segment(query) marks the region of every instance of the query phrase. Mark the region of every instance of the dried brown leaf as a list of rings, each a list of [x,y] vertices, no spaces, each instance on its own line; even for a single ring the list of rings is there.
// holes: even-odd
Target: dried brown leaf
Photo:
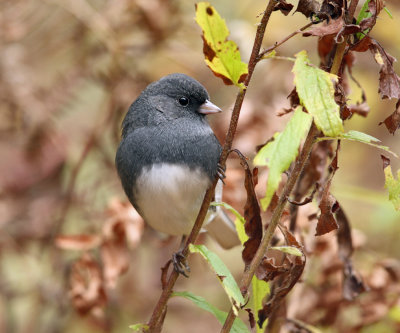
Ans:
[[[109,204],[108,211],[107,211],[109,218],[104,225],[102,233],[103,233],[104,237],[113,237],[113,229],[115,224],[119,222],[123,224],[127,242],[127,243],[131,249],[138,245],[140,241],[143,234],[144,228],[144,222],[142,218],[132,206],[128,201],[122,201],[118,199],[112,199]]]
[[[375,40],[371,39],[369,47],[374,56],[375,61],[381,66],[379,74],[379,92],[382,99],[389,99],[393,98],[400,99],[400,77],[396,73],[394,69],[394,63],[396,59],[386,52],[380,44]]]
[[[100,265],[98,263],[92,256],[87,253],[85,253],[80,259],[73,264],[70,276],[69,296],[75,309],[82,315],[101,310],[104,308],[107,299],[102,277]]]
[[[325,185],[322,191],[322,195],[321,200],[319,206],[321,213],[318,219],[316,230],[316,236],[323,235],[339,228],[335,218],[333,214],[338,207],[338,203],[336,199],[330,194],[330,190],[331,178],[330,178]]]
[[[337,171],[339,167],[338,166],[338,157],[340,149],[341,144],[339,143],[342,141],[338,140],[335,154],[329,166],[329,171],[333,174]]]
[[[254,329],[256,324],[253,312],[252,311],[250,308],[245,308],[245,310],[248,314],[249,322],[251,330],[252,329]]]
[[[344,22],[342,17],[338,17],[340,18],[334,20],[330,20],[328,23],[324,23],[321,25],[315,26],[303,33],[303,36],[306,37],[311,36],[315,36],[322,37],[330,35],[336,35],[343,28]]]
[[[316,183],[321,182],[326,172],[326,167],[328,162],[328,158],[332,156],[332,142],[327,140],[326,141],[322,141],[315,144],[310,156],[309,162],[306,166],[296,189],[295,198],[301,198],[305,196],[309,193],[310,189],[314,187]]]
[[[350,224],[346,215],[341,207],[340,207],[335,214],[336,218],[339,228],[337,232],[337,240],[338,246],[339,256],[342,261],[346,259],[346,258],[350,258],[353,252],[353,245]]]
[[[365,36],[365,37],[353,45],[351,47],[351,51],[360,52],[365,52],[369,50],[372,42],[372,40],[369,36]]]
[[[344,0],[323,0],[320,10],[317,14],[318,17],[322,19],[335,19],[343,15],[344,9]]]
[[[321,5],[320,4],[317,0],[299,0],[298,6],[297,7],[295,11],[301,13],[308,18],[310,18],[319,11]]]
[[[267,282],[271,281],[277,277],[278,276],[283,274],[287,272],[287,268],[278,265],[277,267],[274,263],[274,262],[273,258],[268,258],[264,257],[262,261],[256,271],[256,276],[259,280],[263,280]]]
[[[121,222],[117,222],[113,224],[112,233],[105,238],[101,247],[101,255],[103,266],[103,270],[105,285],[110,288],[115,288],[118,277],[127,271],[129,267],[129,252],[126,241],[126,237],[125,224]]]
[[[371,29],[376,24],[377,16],[384,7],[384,5],[383,0],[373,0],[375,1],[370,1],[368,4],[368,11],[373,15],[369,17],[364,19],[360,22],[361,31],[366,31],[364,30]]]
[[[278,308],[282,301],[298,281],[304,269],[306,258],[303,253],[303,256],[293,256],[293,260],[289,260],[289,256],[285,256],[284,262],[282,266],[279,266],[274,270],[279,271],[283,271],[280,278],[280,285],[272,289],[268,300],[261,310],[258,313],[258,324],[261,328],[264,321],[269,318],[274,311]],[[282,226],[281,229],[288,245],[297,247],[302,252],[303,252],[302,248],[299,244],[294,236],[290,233],[286,227]]]
[[[363,281],[361,277],[354,269],[352,263],[351,258],[353,251],[353,244],[350,224],[348,219],[342,208],[340,207],[335,214],[339,227],[337,234],[337,238],[339,257],[343,264],[343,284],[342,291],[344,299],[350,300],[354,300],[359,294],[367,290],[367,288]]]
[[[361,102],[363,103],[359,103],[351,105],[348,106],[348,110],[351,115],[353,114],[357,114],[361,116],[365,117],[369,114],[370,110],[370,109],[369,105],[365,102]]]
[[[366,286],[363,281],[362,277],[354,270],[352,263],[350,259],[346,259],[343,264],[344,264],[343,271],[343,291],[342,289],[344,299],[351,301],[355,299],[358,295],[368,290]]]
[[[288,3],[284,0],[278,0],[278,3],[275,5],[273,10],[275,11],[280,10],[286,17],[289,14],[293,7],[293,5]]]
[[[244,209],[245,227],[245,231],[249,238],[244,244],[244,248],[242,253],[242,257],[244,262],[246,266],[250,264],[260,244],[263,232],[262,227],[262,221],[260,213],[260,209],[257,197],[255,191],[253,179],[253,174],[250,169],[243,155],[237,151],[238,154],[241,158],[241,165],[243,166],[245,173],[245,185],[247,197]]]
[[[400,126],[400,100],[398,100],[398,101],[396,104],[396,108],[394,112],[382,122],[379,123],[380,126],[383,122],[389,132],[389,133],[394,134],[396,131]]]
[[[321,63],[321,67],[326,68],[328,68],[332,62],[335,51],[335,46],[334,35],[328,35],[318,38],[318,54],[320,58]]]
[[[299,96],[298,96],[296,88],[293,88],[293,89],[290,93],[287,98],[288,98],[292,109],[295,109],[298,105],[299,107],[300,103]]]

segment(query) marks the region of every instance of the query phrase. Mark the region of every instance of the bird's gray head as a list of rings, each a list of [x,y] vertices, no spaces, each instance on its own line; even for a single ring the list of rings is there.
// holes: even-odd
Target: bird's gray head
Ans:
[[[209,101],[209,96],[205,88],[196,80],[184,74],[177,73],[166,76],[148,86],[131,106],[123,122],[123,136],[125,136],[132,130],[139,127],[148,126],[156,126],[169,121],[179,118],[189,118],[201,120],[207,114],[220,112],[220,109]]]

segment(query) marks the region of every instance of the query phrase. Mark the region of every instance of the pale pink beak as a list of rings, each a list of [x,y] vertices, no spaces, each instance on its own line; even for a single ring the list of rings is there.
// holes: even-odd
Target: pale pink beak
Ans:
[[[222,110],[214,104],[212,103],[208,100],[206,100],[200,107],[197,113],[206,114],[204,115],[211,114],[222,112]]]

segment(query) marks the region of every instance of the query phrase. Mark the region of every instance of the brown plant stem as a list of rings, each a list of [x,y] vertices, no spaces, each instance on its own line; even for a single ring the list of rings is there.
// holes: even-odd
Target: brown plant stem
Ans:
[[[304,167],[308,160],[314,144],[315,142],[314,138],[318,135],[319,131],[313,122],[311,126],[302,149],[298,158],[281,194],[266,231],[251,263],[246,269],[241,279],[240,288],[244,297],[248,293],[248,289],[255,272],[269,247],[271,239],[280,220],[287,201]],[[343,42],[339,44],[336,50],[332,67],[330,73],[338,75],[349,37],[347,35]],[[221,330],[221,333],[229,333],[236,317],[232,307]],[[349,8],[349,12],[347,18],[352,18],[353,16],[359,0],[352,0]]]
[[[100,120],[89,134],[83,149],[75,166],[72,168],[71,173],[64,196],[64,201],[62,206],[60,210],[59,216],[56,221],[52,229],[51,235],[49,235],[50,241],[53,242],[55,237],[60,233],[70,207],[73,202],[74,193],[77,179],[78,175],[81,170],[84,163],[86,159],[92,150],[98,143],[98,139],[105,129],[109,124],[114,114],[116,107],[116,101],[114,97],[112,97],[107,108],[107,112],[103,119]]]
[[[288,197],[293,189],[296,182],[304,167],[313,147],[315,137],[319,131],[313,122],[310,129],[305,142],[301,151],[299,159],[295,163],[294,167],[280,196],[278,202],[259,247],[251,263],[245,271],[240,282],[240,288],[243,295],[247,294],[252,278],[256,270],[264,256],[269,246],[271,239],[280,220]],[[231,308],[223,327],[220,333],[229,333],[235,318],[235,314]]]
[[[258,59],[259,61],[265,55],[270,52],[277,48],[286,42],[293,37],[302,32],[314,24],[315,23],[311,22],[306,25],[302,27],[298,30],[290,34],[284,38],[280,41],[279,42],[275,42],[274,45],[271,46],[266,49],[259,54]]]
[[[237,95],[223,149],[220,159],[220,165],[225,167],[227,158],[231,149],[238,122],[242,104],[255,67],[257,63],[265,31],[266,26],[272,13],[274,7],[277,2],[276,0],[270,0],[262,17],[261,21],[258,26],[253,47],[248,66],[248,74],[244,83],[245,87]],[[165,315],[167,303],[179,274],[174,269],[170,275],[166,284],[154,309],[151,317],[148,323],[148,332],[156,333],[161,331],[163,318]],[[186,258],[189,252],[189,245],[195,241],[201,229],[205,217],[214,194],[215,187],[219,178],[216,178],[211,186],[207,191],[194,225],[182,251],[183,256]]]

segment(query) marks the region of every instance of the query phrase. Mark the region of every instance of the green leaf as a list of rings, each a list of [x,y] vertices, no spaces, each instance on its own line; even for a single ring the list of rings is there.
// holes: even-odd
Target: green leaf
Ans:
[[[230,205],[224,202],[213,202],[209,205],[214,206],[221,206],[226,209],[230,211],[234,214],[236,218],[234,222],[238,236],[239,240],[240,240],[242,245],[248,240],[248,237],[245,231],[244,224],[245,224],[245,220],[243,216],[234,208]]]
[[[386,7],[383,8],[390,18],[393,19],[393,16],[389,9]]]
[[[297,256],[301,256],[303,255],[301,251],[297,248],[293,246],[274,246],[269,249],[276,250],[289,254]]]
[[[369,12],[368,8],[370,0],[366,0],[363,5],[361,9],[357,18],[357,19],[356,23],[358,24],[363,20],[372,16],[371,12]]]
[[[274,193],[277,189],[281,180],[282,173],[287,170],[298,154],[298,149],[302,140],[305,136],[311,125],[312,121],[312,117],[301,110],[302,108],[298,107],[286,126],[285,130],[281,133],[276,133],[273,140],[267,143],[257,154],[254,159],[254,164],[258,166],[269,166],[266,194],[265,198],[261,199],[261,204],[263,209],[266,210],[271,200]]]
[[[394,178],[390,165],[389,165],[384,168],[385,182],[385,188],[388,190],[389,194],[389,199],[393,204],[396,210],[400,210],[400,168],[397,172],[397,179]]]
[[[347,140],[354,141],[366,144],[387,151],[396,157],[398,156],[394,152],[390,151],[389,147],[377,144],[380,140],[372,136],[362,132],[351,130],[346,133],[343,133],[335,137],[321,137],[316,140],[317,141],[329,140],[336,139],[342,139]]]
[[[253,275],[252,282],[252,308],[256,321],[258,321],[258,311],[263,308],[262,302],[265,297],[270,293],[270,288],[269,283],[258,279]],[[242,245],[249,239],[245,231],[244,226],[245,220],[243,216],[235,209],[227,203],[221,202],[214,202],[210,205],[217,206],[221,206],[228,210],[230,210],[236,217],[235,223],[237,232]],[[263,328],[259,328],[257,324],[256,327],[257,333],[261,333],[265,331],[265,327],[267,326],[268,320],[265,320],[263,324]]]
[[[233,309],[235,309],[239,306],[245,303],[244,299],[238,286],[230,271],[219,257],[215,253],[211,251],[204,245],[198,245],[190,244],[189,249],[191,253],[200,253],[206,260],[214,271],[218,277],[233,306]]]
[[[139,323],[138,324],[130,325],[129,328],[136,331],[144,331],[142,330],[146,331],[150,328],[149,327],[147,324]]]
[[[170,296],[176,296],[183,297],[193,302],[197,306],[202,309],[209,312],[215,316],[218,321],[223,325],[227,316],[227,313],[215,307],[209,303],[203,298],[195,295],[189,292],[175,292]],[[234,322],[230,332],[235,333],[250,333],[247,327],[244,323],[240,318],[236,318]]]
[[[253,312],[256,318],[256,322],[258,322],[258,311],[262,309],[263,307],[262,301],[270,292],[270,287],[269,283],[262,280],[257,279],[254,275],[252,281],[252,304]],[[265,320],[261,329],[258,325],[256,325],[257,333],[263,333],[265,330],[266,325],[267,327],[268,320]]]
[[[241,222],[245,223],[245,220],[243,216],[233,207],[227,203],[223,202],[213,202],[209,205],[212,206],[220,206],[232,212]]]
[[[352,140],[361,142],[365,143],[380,142],[380,140],[372,136],[365,133],[353,130],[349,131],[349,132],[341,134],[340,137],[344,139]]]
[[[339,107],[336,103],[334,97],[334,88],[332,80],[337,80],[337,77],[318,68],[311,66],[306,51],[302,51],[296,54],[296,60],[293,69],[295,76],[294,80],[299,98],[301,103],[313,117],[316,125],[325,135],[331,137],[336,136],[344,131],[342,121],[339,112]]]
[[[276,57],[277,53],[276,54],[276,50],[272,50],[272,51],[267,53],[263,55],[262,59],[270,59]]]
[[[371,12],[368,9],[368,7],[370,0],[366,0],[363,5],[358,15],[356,23],[358,24],[363,20],[372,16]],[[362,32],[357,33],[356,35],[359,40],[363,39],[370,29],[367,29]]]
[[[242,62],[239,50],[235,42],[227,40],[229,35],[229,31],[226,25],[225,20],[221,18],[219,14],[209,2],[201,2],[196,5],[196,21],[203,31],[203,41],[204,43],[203,52],[205,56],[205,62],[215,75],[222,78],[225,84],[233,84],[243,89],[244,87],[243,83],[248,73],[248,67],[246,63]]]
[[[360,11],[356,21],[356,24],[360,24],[361,21],[368,18],[372,16],[372,14],[369,10],[369,4],[370,0],[366,0],[363,5]],[[356,35],[360,40],[365,37],[365,33],[366,35],[370,29],[367,29],[362,32],[357,33]],[[391,13],[387,7],[384,7],[383,10],[388,14],[391,19],[393,19],[393,17]]]

